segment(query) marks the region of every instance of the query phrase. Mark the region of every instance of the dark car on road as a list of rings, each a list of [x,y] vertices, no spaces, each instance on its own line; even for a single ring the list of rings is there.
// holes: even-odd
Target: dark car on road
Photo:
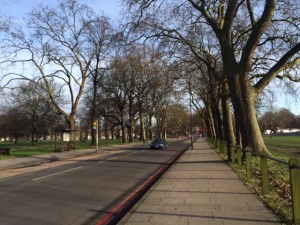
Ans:
[[[157,138],[155,139],[151,142],[150,147],[152,149],[166,149],[167,147],[167,143],[165,139],[161,138]]]

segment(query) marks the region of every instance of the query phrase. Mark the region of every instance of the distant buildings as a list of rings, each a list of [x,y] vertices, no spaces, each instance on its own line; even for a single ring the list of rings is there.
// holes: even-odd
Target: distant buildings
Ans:
[[[276,135],[300,135],[300,129],[296,128],[278,128],[277,126],[277,128],[270,130],[271,129],[265,130],[264,129],[263,134],[266,135],[271,135],[269,134]]]

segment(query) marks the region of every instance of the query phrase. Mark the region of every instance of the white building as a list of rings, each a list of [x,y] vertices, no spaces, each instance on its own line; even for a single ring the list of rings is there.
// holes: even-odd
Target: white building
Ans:
[[[300,129],[296,128],[287,128],[281,129],[283,128],[277,128],[275,133],[274,131],[267,129],[269,130],[264,130],[263,133],[265,135],[276,134],[274,133],[279,134],[291,134],[295,133],[300,132]]]

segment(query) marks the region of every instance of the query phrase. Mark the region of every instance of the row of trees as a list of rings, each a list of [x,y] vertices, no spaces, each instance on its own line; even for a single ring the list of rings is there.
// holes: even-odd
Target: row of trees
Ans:
[[[64,126],[64,122],[60,116],[54,114],[49,105],[47,101],[44,100],[42,96],[46,94],[41,91],[43,90],[38,91],[39,87],[30,83],[21,83],[18,88],[11,92],[5,97],[7,98],[2,98],[2,104],[0,116],[0,138],[10,138],[15,140],[15,143],[17,143],[18,139],[21,138],[32,140],[32,144],[34,144],[34,140],[37,140],[51,134],[52,135],[55,128],[62,127]],[[4,94],[1,95],[4,97]]]
[[[2,116],[2,136],[14,134],[15,138],[31,131],[32,140],[46,131],[49,124],[53,125],[53,117],[66,119],[68,129],[75,130],[76,119],[83,125],[88,123],[90,129],[93,121],[100,119],[105,131],[113,131],[116,127],[122,130],[123,142],[127,140],[132,141],[134,134],[144,140],[167,132],[167,123],[170,131],[176,135],[180,132],[186,133],[186,120],[181,117],[188,117],[188,113],[185,108],[170,100],[173,95],[173,78],[171,74],[176,72],[161,51],[157,51],[157,46],[134,44],[122,36],[122,31],[113,28],[108,18],[97,14],[90,8],[85,5],[80,5],[76,0],[64,0],[55,8],[41,5],[31,11],[26,21],[26,27],[21,27],[11,21],[1,18],[1,81],[0,90],[10,89],[9,95],[15,93],[19,96],[11,96],[14,103]],[[23,120],[18,127],[7,126],[9,113],[10,110],[23,116],[18,117]],[[37,108],[30,107],[31,113],[25,113],[22,103],[14,100],[24,98],[24,104],[36,104]],[[176,111],[183,115],[168,122],[169,108],[177,115]],[[79,104],[83,97],[86,92],[82,109],[79,114]],[[91,129],[94,144],[96,139],[95,129]],[[23,96],[26,92],[33,96],[32,100]],[[46,106],[37,115],[37,109]],[[176,120],[181,120],[178,126]],[[39,131],[43,127],[45,131]]]
[[[112,28],[107,17],[97,14],[90,8],[84,5],[79,5],[77,1],[71,0],[62,1],[56,8],[44,5],[41,5],[31,11],[26,20],[26,25],[22,26],[15,24],[8,19],[1,18],[1,58],[0,66],[1,70],[1,83],[0,90],[6,88],[14,89],[19,88],[19,81],[32,83],[36,88],[38,95],[41,89],[44,94],[40,95],[51,109],[53,113],[64,117],[68,124],[69,129],[74,130],[77,111],[89,76],[96,70],[99,62],[105,58],[105,52],[111,39],[112,32]]]
[[[276,109],[269,111],[265,112],[259,119],[259,124],[262,131],[269,130],[275,131],[275,130],[279,128],[284,129],[291,129],[295,128],[300,129],[300,115],[298,115],[298,116],[294,114],[289,110],[285,108],[281,108],[283,109],[275,110]]]
[[[258,123],[255,106],[256,102],[270,82],[277,78],[287,81],[299,81],[300,22],[299,13],[299,2],[294,0],[283,1],[269,0],[261,1],[249,0],[214,1],[206,0],[196,1],[192,0],[178,1],[153,0],[155,1],[127,1],[130,23],[130,31],[134,30],[142,37],[151,39],[155,38],[161,45],[170,47],[170,52],[176,52],[173,58],[189,65],[188,73],[183,76],[188,77],[192,72],[198,75],[192,75],[192,79],[202,80],[200,84],[195,87],[204,104],[207,111],[206,116],[206,123],[210,130],[211,136],[226,140],[229,146],[237,144],[243,147],[249,146],[256,152],[261,151],[268,152],[263,140]],[[233,107],[234,121],[232,121],[230,103]]]
[[[84,111],[90,122],[100,118],[105,127],[112,129],[117,126],[121,127],[124,138],[128,135],[130,140],[138,130],[141,139],[145,140],[147,135],[152,138],[154,120],[161,134],[173,122],[168,120],[168,111],[174,110],[174,88],[175,79],[186,88],[185,95],[189,95],[191,102],[199,115],[198,124],[203,123],[208,128],[210,136],[226,140],[229,145],[251,146],[253,151],[263,151],[268,152],[262,138],[256,114],[256,103],[261,98],[267,85],[278,77],[286,82],[299,81],[300,22],[299,13],[299,3],[295,0],[282,1],[268,0],[263,1],[253,0],[209,1],[177,0],[125,1],[127,14],[123,21],[121,28],[113,28],[107,17],[98,15],[85,5],[79,5],[76,0],[63,0],[56,9],[40,5],[29,14],[26,31],[1,18],[1,88],[17,88],[20,80],[31,82],[46,94],[41,95],[53,112],[64,117],[70,129],[74,129],[80,101],[86,90]]]
[[[141,102],[138,91],[141,83],[138,78],[138,73],[124,73],[117,70],[121,68],[124,72],[129,65],[127,60],[120,62],[119,60],[117,65],[111,65],[112,70],[104,74],[97,95],[97,106],[96,106],[98,118],[102,118],[100,133],[104,133],[106,138],[114,138],[122,137],[124,142],[131,141],[138,136],[143,140],[153,137],[153,133],[158,136],[162,136],[166,137],[166,133],[175,136],[181,135],[186,135],[191,127],[187,127],[189,116],[185,106],[170,102],[168,98],[172,90],[171,85],[168,90],[165,85],[155,74],[149,78],[149,73],[145,78],[147,84],[143,93],[145,106],[140,106]],[[0,138],[7,138],[14,139],[16,144],[19,139],[31,140],[33,145],[35,140],[48,137],[52,140],[56,131],[60,131],[66,129],[65,122],[62,116],[54,114],[47,102],[41,97],[44,93],[31,83],[23,83],[16,89],[10,93],[2,104],[6,108],[2,108],[0,116]],[[86,91],[85,100],[85,106],[79,111],[76,130],[80,131],[80,138],[85,139],[90,131],[91,118],[89,117],[92,107],[89,94],[93,92]],[[133,60],[130,65],[130,68],[135,68],[140,61]],[[138,122],[142,120],[140,115],[144,116],[145,125]],[[135,75],[137,77],[125,77]],[[144,63],[149,66],[152,64]],[[113,60],[113,64],[117,63]],[[147,133],[143,132],[145,129]]]
[[[141,140],[146,141],[146,132],[150,139],[153,135],[152,124],[154,117],[156,118],[157,126],[165,126],[159,123],[162,120],[160,115],[162,110],[170,104],[169,101],[170,94],[173,89],[169,74],[172,71],[167,69],[163,66],[163,60],[161,55],[156,51],[147,47],[134,46],[125,48],[123,51],[119,51],[117,56],[113,58],[109,61],[108,68],[101,75],[101,79],[96,85],[97,92],[95,102],[96,114],[104,119],[106,126],[115,127],[120,126],[122,131],[123,141],[125,143],[128,132],[129,141],[133,141],[133,136],[136,131],[136,127],[139,123],[139,135]],[[92,99],[95,94],[92,91],[87,93],[86,100]],[[86,101],[87,107],[90,105],[93,106],[92,102]],[[94,90],[96,86],[91,86],[91,89]]]

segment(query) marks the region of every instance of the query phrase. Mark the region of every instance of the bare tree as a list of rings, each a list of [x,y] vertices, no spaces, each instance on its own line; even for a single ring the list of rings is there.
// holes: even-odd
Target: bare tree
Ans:
[[[55,9],[49,6],[41,5],[32,11],[27,19],[27,30],[25,31],[19,26],[13,26],[2,35],[1,49],[4,60],[1,63],[1,68],[7,72],[1,78],[2,87],[6,87],[14,85],[16,80],[26,80],[34,83],[37,85],[43,84],[40,88],[47,92],[50,101],[49,104],[54,112],[64,116],[68,124],[68,128],[72,130],[75,128],[75,118],[80,100],[82,96],[90,71],[93,62],[102,45],[102,39],[94,40],[96,42],[91,42],[91,37],[95,37],[95,29],[98,25],[103,23],[102,19],[97,17],[95,13],[90,8],[85,5],[79,5],[76,0],[63,0]],[[67,99],[67,104],[61,104],[57,99],[63,95]],[[57,93],[53,88],[54,84],[59,91]]]
[[[162,63],[162,56],[158,51],[147,46],[133,45],[132,46],[126,45],[109,64],[108,68],[103,75],[103,79],[99,84],[97,97],[98,99],[98,109],[100,115],[104,117],[106,122],[110,121],[110,124],[115,127],[120,126],[123,134],[123,142],[127,141],[127,134],[131,143],[133,136],[139,132],[140,140],[146,141],[146,130],[150,130],[152,119],[159,114],[156,113],[162,110],[167,101],[165,100],[171,96],[168,93],[171,88],[169,77],[171,73],[167,66]]]
[[[174,137],[178,138],[179,136],[183,136],[188,134],[190,129],[189,124],[189,113],[186,107],[178,104],[176,104],[168,107],[169,115],[167,118],[168,130]]]
[[[198,22],[192,23],[193,16],[196,17],[190,9],[186,10],[182,6],[174,7],[177,9],[173,11],[167,10],[175,6],[172,2],[165,1],[166,5],[162,7],[160,16],[154,16],[151,14],[147,14],[144,19],[140,17],[138,29],[134,31],[140,32],[140,35],[161,40],[160,45],[166,48],[172,60],[176,60],[179,65],[177,71],[183,71],[177,75],[188,82],[186,83],[193,83],[192,87],[198,95],[197,99],[200,97],[205,97],[205,92],[210,91],[205,100],[207,111],[207,115],[203,115],[203,118],[211,118],[207,123],[213,137],[226,140],[229,146],[236,143],[234,131],[231,117],[230,102],[230,96],[228,86],[221,62],[220,49],[215,38],[212,37],[212,31],[203,26],[199,26]],[[197,103],[193,100],[193,104],[197,107]],[[190,89],[188,84],[186,89]],[[202,95],[199,90],[204,93]],[[146,8],[151,6],[149,4]]]
[[[10,98],[14,105],[19,108],[24,115],[28,118],[29,125],[28,128],[30,131],[32,144],[42,136],[46,136],[48,133],[48,129],[50,123],[48,120],[51,114],[51,110],[49,105],[47,101],[46,102],[47,97],[45,93],[41,93],[40,87],[31,83],[21,83],[17,89],[11,94]]]
[[[17,145],[19,138],[27,138],[30,133],[30,127],[31,122],[30,119],[27,114],[23,112],[21,108],[17,107],[12,107],[14,108],[11,108],[5,113],[1,116],[1,119],[0,124],[2,137],[7,138],[5,137],[10,137]]]
[[[298,128],[297,125],[297,117],[289,110],[285,108],[277,109],[274,109],[274,108],[267,111],[259,118],[259,121],[260,127],[262,131],[267,130],[276,131],[276,128],[287,129],[294,128]],[[272,134],[270,132],[270,138]]]
[[[99,95],[100,104],[97,104],[102,108],[100,111],[104,117],[108,118],[112,123],[112,127],[121,127],[122,135],[122,139],[123,143],[127,142],[127,131],[126,124],[128,117],[128,94],[126,91],[125,85],[127,77],[126,76],[126,72],[123,62],[121,58],[116,57],[110,64],[110,69],[103,78],[102,82],[100,84],[99,91],[98,95]]]
[[[201,45],[194,49],[195,44],[184,37],[196,35],[198,29],[206,30],[211,36],[197,36],[200,38],[216,40],[220,49],[223,65],[223,70],[227,80],[231,98],[233,105],[237,124],[242,135],[242,147],[251,146],[253,151],[263,151],[268,153],[260,132],[255,111],[255,99],[271,81],[277,77],[283,79],[289,79],[293,81],[299,81],[297,70],[293,70],[299,65],[299,54],[300,48],[299,35],[299,2],[295,0],[281,1],[272,0],[258,1],[254,0],[212,1],[196,1],[192,0],[182,1],[169,1],[157,0],[155,1],[128,1],[130,7],[136,12],[133,24],[137,26],[141,26],[146,37],[157,36],[170,38],[174,33],[177,40],[191,47],[191,51],[194,55],[200,50],[207,52],[210,50]]]
[[[87,98],[89,101],[90,115],[91,113],[90,124],[92,132],[92,145],[96,145],[96,131],[93,127],[93,122],[98,120],[98,127],[99,125],[99,118],[100,116],[97,104],[97,98],[99,83],[101,83],[103,75],[107,69],[104,65],[106,64],[106,60],[108,60],[110,53],[111,48],[111,44],[114,39],[114,32],[112,27],[107,17],[102,16],[97,19],[102,22],[100,23],[91,24],[90,40],[89,41],[93,44],[95,49],[97,49],[94,62],[91,65],[89,69],[90,71],[90,78],[89,83],[91,86],[91,93],[87,94]]]

